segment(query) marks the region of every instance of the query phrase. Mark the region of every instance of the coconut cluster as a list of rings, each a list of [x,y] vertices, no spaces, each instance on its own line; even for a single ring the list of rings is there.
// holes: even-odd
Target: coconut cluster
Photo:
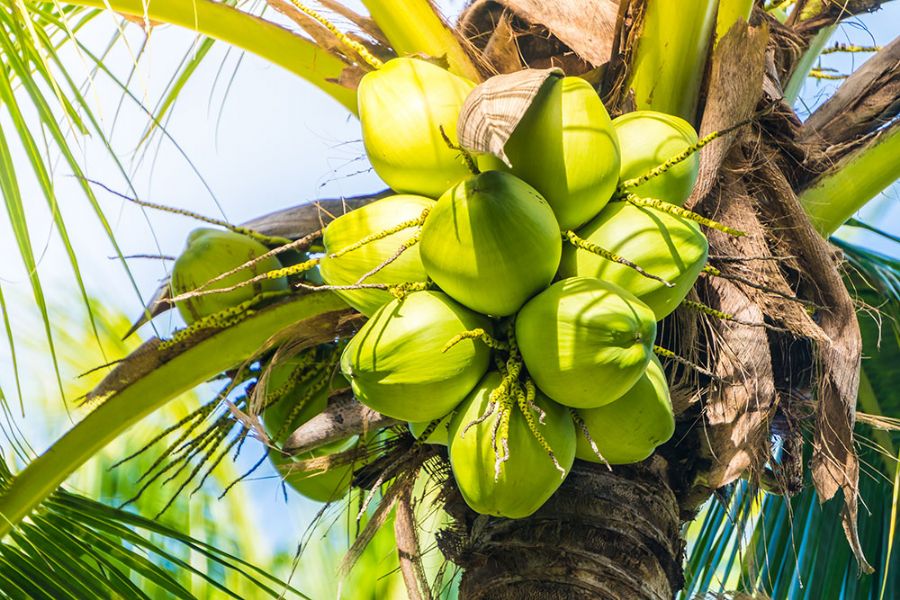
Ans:
[[[626,201],[620,183],[642,177],[698,142],[691,125],[671,115],[642,111],[611,119],[592,86],[576,76],[550,79],[521,120],[504,148],[511,166],[454,148],[459,110],[474,84],[420,59],[400,58],[362,79],[359,97],[363,139],[374,169],[398,193],[337,218],[326,228],[322,276],[352,306],[370,318],[345,347],[339,363],[358,400],[383,414],[409,422],[413,433],[427,443],[447,444],[454,477],[467,503],[479,513],[515,518],[531,515],[557,490],[576,458],[620,464],[643,460],[672,435],[674,422],[665,375],[653,353],[658,321],[678,307],[706,263],[708,242],[697,224],[679,212]],[[698,171],[696,155],[632,186],[630,193],[679,207],[689,195]]]
[[[706,263],[708,243],[698,224],[681,208],[697,178],[696,131],[679,117],[641,110],[611,119],[592,85],[577,77],[549,78],[503,148],[510,164],[488,155],[474,155],[458,148],[455,134],[461,107],[476,84],[424,60],[398,57],[361,79],[358,96],[364,145],[375,171],[396,193],[332,220],[323,233],[323,251],[315,272],[326,286],[369,319],[342,349],[339,366],[358,401],[387,416],[409,422],[412,433],[424,443],[447,444],[454,478],[466,502],[478,513],[514,518],[531,515],[558,489],[576,459],[621,464],[642,461],[673,434],[674,420],[665,374],[654,354],[657,324],[683,301]],[[206,231],[192,239],[173,271],[173,290],[180,295],[253,258],[258,262],[212,285],[221,289],[278,269],[261,258],[267,248],[251,239],[228,238],[233,257],[212,259]],[[292,381],[301,368],[288,361],[272,368],[263,420],[277,446],[289,432],[325,408],[329,389],[319,379]],[[291,484],[313,499],[333,500],[349,486],[350,467],[295,479]],[[223,294],[191,298],[195,305],[178,304],[187,321],[210,313],[199,304],[217,296],[224,306],[242,301]],[[268,278],[260,289],[236,288],[244,294],[286,289],[287,279]],[[350,438],[302,459],[344,451],[361,440]],[[181,263],[216,265],[216,274],[180,268]],[[179,271],[189,272],[196,280],[186,281]]]

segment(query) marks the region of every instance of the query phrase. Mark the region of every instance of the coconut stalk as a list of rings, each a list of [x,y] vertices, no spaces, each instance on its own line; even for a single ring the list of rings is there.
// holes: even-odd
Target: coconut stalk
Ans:
[[[445,59],[451,72],[474,81],[480,81],[480,75],[454,33],[446,24],[431,3],[427,0],[362,0],[370,15],[385,35],[398,55],[422,54],[439,59]]]
[[[753,0],[720,0],[716,20],[716,41],[722,39],[729,29],[739,20],[748,21],[752,12],[753,6]]]
[[[814,181],[800,196],[800,200],[817,230],[825,237],[829,236],[865,205],[900,177],[900,164],[897,159],[900,154],[900,124],[894,124],[886,130],[878,133],[865,146],[846,156]]]
[[[716,22],[717,1],[713,0],[687,0],[676,2],[665,0],[647,0],[639,30],[635,55],[631,63],[632,73],[629,84],[634,91],[637,109],[655,110],[679,116],[692,123],[696,123],[696,110],[713,32]]]

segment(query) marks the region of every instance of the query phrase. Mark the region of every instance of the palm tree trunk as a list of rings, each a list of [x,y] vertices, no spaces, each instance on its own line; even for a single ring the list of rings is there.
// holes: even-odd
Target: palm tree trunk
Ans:
[[[518,520],[500,519],[478,515],[468,509],[459,494],[451,491],[446,507],[456,521],[455,527],[443,533],[439,541],[442,551],[464,570],[459,596],[467,600],[596,599],[668,600],[683,586],[682,559],[684,544],[680,535],[681,522],[678,503],[666,477],[666,461],[658,456],[638,465],[618,466],[611,471],[604,466],[578,461],[560,490],[533,516]]]

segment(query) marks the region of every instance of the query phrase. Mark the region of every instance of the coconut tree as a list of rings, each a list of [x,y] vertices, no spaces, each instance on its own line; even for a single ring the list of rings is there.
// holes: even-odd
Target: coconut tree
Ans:
[[[873,304],[895,320],[899,298],[896,261],[849,244],[828,242],[829,236],[897,177],[900,38],[879,49],[803,121],[791,106],[838,23],[881,6],[878,1],[718,2],[475,0],[451,28],[427,0],[365,0],[365,15],[331,0],[319,3],[354,25],[345,33],[304,4],[271,0],[266,3],[291,22],[289,29],[228,3],[113,0],[80,0],[64,4],[18,2],[2,5],[3,101],[51,206],[56,200],[52,180],[19,102],[26,97],[105,224],[105,218],[57,119],[62,113],[76,129],[101,133],[77,84],[56,69],[60,44],[79,44],[78,29],[102,10],[112,10],[145,27],[168,22],[206,35],[195,62],[215,39],[261,56],[316,85],[354,114],[373,109],[379,95],[413,93],[377,87],[394,56],[424,55],[471,84],[458,132],[441,132],[460,154],[537,152],[515,134],[535,102],[560,73],[582,77],[613,117],[645,109],[680,117],[699,131],[698,142],[630,182],[630,188],[665,174],[699,153],[699,175],[680,208],[622,194],[622,202],[661,209],[701,224],[709,243],[709,260],[687,298],[658,324],[657,340],[676,417],[675,436],[644,461],[618,467],[576,460],[561,487],[534,513],[516,520],[477,514],[449,472],[446,452],[397,430],[397,421],[361,404],[346,389],[333,392],[322,412],[285,437],[280,450],[305,458],[285,469],[333,470],[353,462],[353,483],[374,513],[347,557],[351,563],[392,512],[401,570],[411,597],[430,597],[414,510],[424,477],[441,488],[438,501],[454,521],[437,536],[440,552],[462,570],[458,593],[465,598],[662,598],[711,590],[721,573],[737,575],[741,589],[794,598],[798,581],[869,597],[897,588],[890,534],[858,526],[860,497],[893,527],[897,514],[887,495],[898,469],[867,448],[861,457],[888,482],[862,480],[855,433],[858,399],[865,412],[865,434],[896,456],[888,417],[898,401],[888,374],[898,338],[896,324],[883,336],[857,312]],[[169,455],[174,464],[200,463],[188,477],[199,476],[251,432],[271,442],[256,416],[267,407],[265,366],[284,354],[306,352],[313,365],[310,378],[326,389],[334,358],[320,349],[364,328],[366,309],[331,288],[292,278],[294,293],[261,288],[235,308],[204,315],[166,340],[154,338],[137,349],[87,395],[97,408],[2,487],[0,533],[13,535],[77,467],[135,423],[186,390],[223,373],[226,393],[255,381],[214,434],[229,443],[184,457]],[[378,194],[297,206],[229,228],[281,253],[300,252],[293,271],[270,274],[274,280],[309,270],[309,252],[321,251],[322,225],[346,210],[360,210],[383,196]],[[45,302],[6,137],[0,134],[1,187],[37,304]],[[306,454],[333,441],[385,430],[377,449],[353,447],[330,459]],[[144,321],[173,307],[173,286],[164,285],[145,311]],[[160,121],[192,70],[191,62],[180,71],[154,119]],[[883,580],[857,582],[853,569],[869,573],[876,559]],[[384,132],[382,143],[403,144],[404,136]],[[691,535],[690,559],[684,572],[685,530]],[[806,517],[802,533],[789,527],[796,517]],[[66,223],[56,221],[68,249]],[[834,541],[839,522],[846,541]],[[196,434],[187,420],[184,440]],[[103,57],[88,55],[100,71]],[[402,192],[407,182],[386,181]],[[796,548],[796,562],[781,560]]]

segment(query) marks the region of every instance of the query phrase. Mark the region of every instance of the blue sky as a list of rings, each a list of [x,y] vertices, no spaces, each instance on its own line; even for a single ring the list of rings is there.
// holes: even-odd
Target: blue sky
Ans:
[[[141,109],[128,101],[119,106],[120,92],[108,81],[97,77],[88,89],[119,158],[127,168],[140,198],[238,222],[280,208],[323,198],[357,194],[383,188],[365,160],[357,122],[336,103],[295,77],[250,55],[241,57],[221,46],[214,49],[183,92],[166,125],[168,138],[156,137],[136,151],[136,143],[148,122]],[[57,177],[61,209],[74,234],[74,244],[91,293],[106,304],[130,314],[138,314],[141,306],[120,265],[107,257],[114,253],[68,171],[60,165]],[[182,217],[140,209],[98,189],[98,196],[126,254],[178,254],[189,231],[199,225]],[[77,301],[71,272],[34,180],[22,177],[34,244],[41,254],[39,272],[52,293],[52,313],[61,319],[84,319],[84,309]],[[133,80],[132,90],[152,108],[177,63],[192,51],[193,35],[174,28],[153,29],[147,51]],[[293,497],[290,507],[283,507],[278,486],[271,480],[248,483],[259,502],[255,509],[273,544],[291,547],[318,506]],[[0,261],[0,281],[7,296],[17,337],[40,336],[26,275],[17,260],[5,215],[0,213],[0,253],[12,258]],[[893,2],[878,14],[862,18],[868,33],[857,24],[844,25],[833,40],[860,43],[884,43],[899,33],[900,3]],[[97,139],[76,140],[88,176],[124,192],[129,188]],[[863,212],[860,217],[900,236],[900,204],[896,187]],[[125,76],[145,36],[137,26],[128,27],[128,45],[119,45],[108,62],[114,71]],[[166,273],[166,262],[134,259],[130,265],[146,298]],[[24,356],[23,372],[34,375],[25,390],[43,394],[49,365],[45,356],[33,351]],[[49,429],[35,410],[25,424],[35,447],[44,449],[66,423]],[[112,30],[112,21],[103,17],[89,27],[87,39],[94,48],[102,48]],[[0,341],[0,387],[9,392],[13,386],[5,344]],[[836,84],[810,80],[802,96],[811,104]],[[827,64],[845,72],[864,57],[827,56]],[[864,239],[885,252],[898,255],[900,248],[868,235]],[[176,323],[161,317],[156,326],[168,332]],[[84,64],[71,49],[67,54],[72,65]],[[460,2],[452,2],[447,11],[452,13]],[[10,126],[0,115],[0,128]]]

